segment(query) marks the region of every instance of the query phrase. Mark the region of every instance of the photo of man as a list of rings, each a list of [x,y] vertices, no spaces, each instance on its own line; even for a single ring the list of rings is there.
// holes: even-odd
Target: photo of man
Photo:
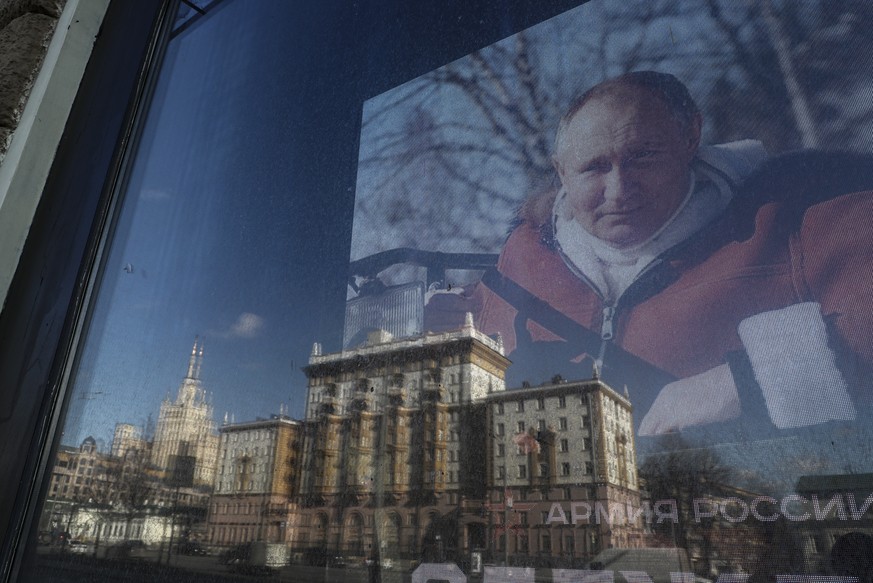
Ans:
[[[873,111],[870,99],[838,100],[839,91],[858,92],[858,74],[844,66],[845,46],[821,37],[818,61],[791,60],[778,40],[779,21],[739,7],[716,11],[697,4],[678,14],[657,6],[630,23],[609,3],[589,3],[415,79],[364,104],[352,250],[352,281],[346,318],[347,338],[360,337],[357,312],[377,303],[384,314],[413,312],[386,298],[416,281],[419,285],[417,317],[366,326],[426,333],[457,329],[470,312],[478,330],[501,340],[512,363],[506,374],[507,388],[529,387],[556,378],[590,378],[593,368],[610,386],[628,390],[639,439],[681,431],[717,441],[763,439],[833,423],[853,423],[868,416],[873,390],[873,226],[873,160],[869,136],[860,131]],[[819,18],[851,19],[802,9],[789,24],[819,39]],[[597,37],[620,21],[622,33]]]
[[[527,200],[497,264],[501,274],[531,294],[530,302],[542,301],[602,338],[596,361],[610,368],[608,348],[614,344],[677,378],[659,391],[650,410],[641,417],[640,435],[651,435],[739,417],[743,406],[740,392],[759,390],[773,424],[784,429],[853,418],[866,399],[865,382],[857,372],[870,364],[870,295],[873,291],[873,233],[867,219],[873,211],[873,194],[846,194],[871,184],[869,160],[810,152],[769,160],[761,144],[750,140],[710,147],[700,146],[702,118],[686,87],[671,74],[636,71],[598,84],[574,101],[558,127],[554,159],[561,189]],[[478,321],[487,333],[501,333],[511,352],[539,342],[573,343],[534,317],[525,317],[525,298],[506,299],[485,285],[477,290],[482,306]],[[738,389],[729,361],[737,353],[750,361],[757,387]],[[848,347],[855,359],[848,374],[839,368],[832,342]]]

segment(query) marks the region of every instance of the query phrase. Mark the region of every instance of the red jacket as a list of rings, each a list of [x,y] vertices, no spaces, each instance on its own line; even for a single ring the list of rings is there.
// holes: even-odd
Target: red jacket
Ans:
[[[799,154],[770,163],[747,182],[725,214],[688,241],[662,254],[660,264],[645,273],[624,295],[615,312],[603,373],[607,382],[628,382],[633,402],[645,412],[660,387],[673,378],[686,378],[725,363],[729,356],[744,350],[736,328],[747,317],[807,301],[819,302],[852,395],[866,404],[873,389],[870,373],[873,360],[873,191],[842,194],[861,184],[869,184],[871,165],[851,157]],[[477,288],[471,298],[478,328],[489,334],[501,333],[508,354],[523,377],[508,379],[511,387],[527,374],[580,376],[564,365],[582,361],[589,372],[592,364],[583,355],[597,356],[605,306],[593,289],[570,271],[550,240],[549,227],[552,195],[527,206],[517,227],[512,230],[499,260],[498,271],[504,278],[492,277]],[[525,359],[525,351],[535,351],[533,359]],[[637,373],[626,375],[628,367],[638,367]],[[539,344],[549,350],[533,350]],[[545,378],[527,378],[536,383]]]

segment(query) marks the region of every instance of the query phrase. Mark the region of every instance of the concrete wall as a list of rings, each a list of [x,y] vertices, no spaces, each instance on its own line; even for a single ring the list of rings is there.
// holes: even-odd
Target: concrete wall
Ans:
[[[4,302],[58,147],[65,126],[110,0],[0,0],[0,308]]]
[[[0,5],[0,162],[5,157],[12,135],[20,120],[22,112],[48,48],[51,36],[54,31],[66,0],[1,0]]]

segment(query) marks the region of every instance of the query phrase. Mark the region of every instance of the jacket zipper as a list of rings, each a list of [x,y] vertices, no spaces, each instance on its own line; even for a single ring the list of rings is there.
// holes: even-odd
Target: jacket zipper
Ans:
[[[572,262],[567,259],[558,245],[558,251],[568,269],[587,285],[603,303],[601,324],[600,328],[601,344],[599,354],[596,360],[598,366],[602,367],[607,346],[615,338],[615,321],[621,299],[627,296],[629,291],[640,283],[650,272],[663,263],[663,258],[656,258],[643,268],[633,281],[618,298],[609,303],[606,298],[587,276],[582,273]]]
[[[615,305],[608,305],[603,308],[602,312],[601,335],[602,341],[611,341],[614,335],[613,322],[616,310]]]

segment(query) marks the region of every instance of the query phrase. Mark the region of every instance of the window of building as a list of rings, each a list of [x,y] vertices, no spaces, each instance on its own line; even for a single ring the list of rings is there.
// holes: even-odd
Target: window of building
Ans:
[[[702,497],[734,496],[748,506],[773,484],[805,501],[865,492],[863,476],[873,473],[868,447],[870,351],[864,348],[871,294],[856,274],[869,272],[870,129],[873,50],[860,2],[829,10],[778,1],[761,9],[742,3],[692,3],[677,12],[667,3],[590,1],[572,10],[567,3],[439,5],[353,10],[303,2],[177,1],[157,37],[137,26],[109,18],[94,42],[95,53],[58,155],[42,200],[20,266],[13,262],[13,292],[0,319],[0,383],[39,403],[31,412],[2,407],[11,423],[58,427],[56,439],[25,452],[27,472],[45,451],[58,457],[14,485],[50,475],[49,497],[37,507],[9,509],[23,492],[0,496],[0,516],[31,516],[36,530],[101,528],[120,537],[147,533],[169,516],[194,532],[238,543],[275,536],[326,549],[327,556],[364,555],[373,529],[347,535],[390,510],[414,515],[425,502],[453,505],[459,524],[481,523],[480,499],[438,487],[459,482],[462,457],[466,493],[509,490],[506,468],[518,463],[517,479],[597,473],[597,487],[576,493],[600,501],[619,491],[641,496],[627,476],[663,490],[650,495],[669,499],[685,477],[648,461],[665,452],[689,464],[704,454],[713,475],[700,480]],[[585,561],[629,540],[713,540],[694,568],[704,574],[746,568],[749,560],[701,523],[683,519],[680,534],[656,524],[592,538],[581,529]],[[644,295],[624,296],[618,313],[604,304],[586,265],[612,262],[662,232],[670,252],[654,250]],[[592,181],[612,184],[618,171],[637,175],[664,204],[647,212],[599,224],[583,199]],[[792,568],[826,564],[842,533],[813,521],[772,535],[756,552],[791,546]],[[591,115],[606,125],[636,106],[647,114],[635,123],[675,148],[616,153],[606,131],[584,136]],[[411,559],[455,559],[454,540],[437,549],[423,528],[389,533],[390,549],[411,549]],[[539,443],[524,434],[515,462],[505,463],[504,423],[488,422],[492,412],[526,434],[525,399],[535,401]],[[703,373],[715,396],[739,394],[738,418],[726,420],[701,405],[715,401],[688,371]],[[135,506],[135,522],[119,520],[124,481],[151,489]],[[276,531],[317,512],[340,522],[315,534]],[[634,71],[568,114],[578,91],[621,71]],[[213,505],[237,516],[229,537],[207,510],[218,492],[235,501]],[[759,521],[753,510],[748,521],[731,523],[732,539],[757,541]],[[795,278],[774,277],[764,267],[803,256]],[[758,387],[745,387],[726,346],[740,353]],[[287,516],[270,505],[269,524],[254,525],[265,500],[287,500]],[[134,64],[109,71],[106,56],[136,53]],[[755,411],[776,442],[759,440],[747,411]],[[772,168],[780,167],[779,193],[746,191],[754,184],[773,185]],[[535,501],[547,501],[549,480],[530,480]],[[651,313],[671,313],[671,301],[688,313],[666,325]],[[533,550],[557,555],[544,528]],[[696,424],[678,437],[657,434],[690,419]],[[356,523],[331,508],[368,508]],[[180,532],[171,528],[154,545],[168,549]],[[701,300],[713,273],[726,283]],[[142,61],[116,96],[116,78]],[[110,1],[112,15],[143,4]],[[692,380],[699,399],[676,398]],[[27,548],[34,564],[58,558]],[[67,11],[58,35],[80,23]],[[113,137],[78,137],[96,125]],[[23,522],[1,530],[22,541]],[[809,375],[779,365],[808,362]],[[549,430],[563,431],[555,457]],[[578,417],[583,431],[571,436],[568,421]],[[527,538],[519,536],[512,551],[527,552]],[[193,507],[190,516],[171,516],[179,506]],[[44,435],[29,426],[10,435]],[[581,405],[565,418],[568,397]],[[820,438],[837,424],[838,440]],[[526,499],[522,481],[510,495]],[[11,222],[0,204],[0,228]],[[802,56],[814,40],[816,59]]]

